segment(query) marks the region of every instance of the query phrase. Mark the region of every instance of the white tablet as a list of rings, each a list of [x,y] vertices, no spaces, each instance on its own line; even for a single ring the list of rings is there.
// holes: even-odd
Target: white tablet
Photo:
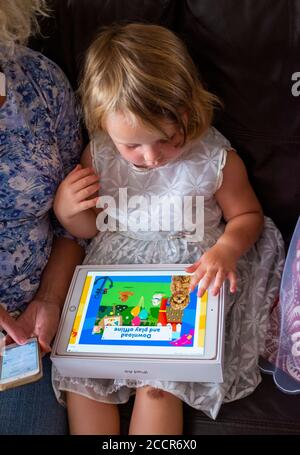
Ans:
[[[185,265],[120,265],[116,266],[79,266],[76,270],[64,310],[56,342],[55,354],[63,356],[99,356],[116,357],[192,359],[216,359],[218,345],[220,304],[222,300],[223,288],[219,297],[214,297],[208,292],[201,298],[197,297],[198,286],[193,292],[189,294],[190,275],[184,271]]]
[[[191,275],[184,271],[186,265],[137,265],[77,266],[68,293],[56,338],[52,350],[51,359],[62,375],[95,378],[145,379],[214,382],[223,382],[224,312],[224,289],[222,288],[219,297],[214,297],[207,291],[201,299],[197,297],[198,286],[191,294],[189,290]]]

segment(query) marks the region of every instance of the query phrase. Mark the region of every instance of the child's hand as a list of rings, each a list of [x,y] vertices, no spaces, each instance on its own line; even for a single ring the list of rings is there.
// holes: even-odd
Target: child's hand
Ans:
[[[99,189],[99,177],[97,176],[92,168],[84,168],[80,165],[77,165],[67,176],[58,187],[54,202],[54,211],[59,220],[67,220],[79,213],[88,209],[95,207],[99,196],[91,198]]]
[[[199,260],[192,265],[186,268],[187,273],[194,273],[191,280],[190,292],[192,292],[200,280],[203,279],[197,295],[201,298],[213,280],[214,282],[212,294],[217,296],[225,279],[228,278],[230,282],[230,292],[236,292],[237,286],[237,280],[235,271],[237,258],[235,253],[230,246],[216,244],[205,253],[201,257]]]

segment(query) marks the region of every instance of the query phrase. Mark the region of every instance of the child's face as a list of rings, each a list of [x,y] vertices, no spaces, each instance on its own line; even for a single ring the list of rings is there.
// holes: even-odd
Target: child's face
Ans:
[[[128,161],[139,167],[151,168],[155,168],[163,165],[178,158],[183,152],[181,145],[183,140],[183,134],[178,131],[178,127],[169,121],[165,120],[161,120],[161,126],[169,138],[167,140],[162,133],[156,130],[149,128],[137,119],[134,122],[130,121],[130,116],[126,116],[121,112],[109,114],[106,119],[106,130],[122,156]]]

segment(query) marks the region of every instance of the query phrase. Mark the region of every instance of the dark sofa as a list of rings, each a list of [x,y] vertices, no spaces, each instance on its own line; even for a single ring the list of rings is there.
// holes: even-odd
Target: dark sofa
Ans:
[[[41,20],[43,36],[31,41],[30,46],[41,51],[60,65],[76,89],[85,51],[100,26],[119,21],[138,21],[161,24],[172,29],[184,39],[209,89],[221,98],[225,108],[216,113],[215,124],[230,140],[246,164],[251,181],[267,215],[275,221],[288,245],[300,211],[300,98],[292,95],[292,74],[300,70],[300,0],[91,0],[56,0],[52,2],[54,17]],[[263,376],[263,380],[254,393],[245,399],[223,405],[216,421],[210,419],[200,412],[185,406],[185,434],[300,434],[300,395],[293,396],[285,395],[277,389],[271,376]],[[132,401],[121,407],[124,433],[128,424]]]

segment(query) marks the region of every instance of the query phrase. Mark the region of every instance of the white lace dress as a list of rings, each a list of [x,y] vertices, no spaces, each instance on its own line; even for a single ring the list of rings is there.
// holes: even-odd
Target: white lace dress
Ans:
[[[100,177],[100,195],[110,195],[117,199],[119,194],[119,188],[127,188],[128,199],[132,196],[144,196],[145,200],[150,202],[152,196],[169,197],[180,196],[204,196],[204,235],[202,240],[191,242],[188,237],[171,238],[163,231],[152,231],[144,232],[132,230],[112,232],[100,232],[91,242],[85,260],[85,264],[171,263],[193,263],[209,248],[215,243],[224,230],[221,211],[214,196],[222,181],[222,170],[230,144],[216,129],[211,128],[204,138],[186,145],[183,155],[176,161],[154,169],[141,169],[127,162],[118,152],[108,137],[102,134],[95,137],[91,144],[94,167]],[[71,391],[102,402],[125,403],[138,386],[150,385],[172,393],[191,406],[202,411],[215,419],[222,403],[245,397],[252,392],[261,380],[258,364],[258,357],[263,352],[265,336],[268,325],[270,308],[278,294],[284,258],[283,242],[280,234],[270,219],[265,218],[265,228],[259,240],[238,262],[237,268],[238,280],[238,291],[234,294],[226,293],[226,332],[224,372],[224,384],[150,380],[144,381],[76,378],[62,377],[54,367],[53,372],[53,386],[59,402],[64,403],[64,391]],[[149,221],[156,212],[149,210],[146,214],[138,205],[128,211],[131,219]],[[124,219],[120,210],[116,210],[115,215],[121,226]]]

